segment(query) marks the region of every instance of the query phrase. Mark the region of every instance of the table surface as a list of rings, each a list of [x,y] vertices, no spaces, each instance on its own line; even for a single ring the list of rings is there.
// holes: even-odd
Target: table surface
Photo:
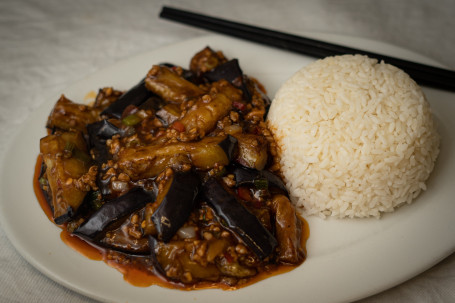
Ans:
[[[451,69],[455,69],[455,57],[452,52],[455,45],[455,17],[455,0],[427,0],[346,0],[342,1],[328,0],[315,1],[261,0],[247,1],[231,0],[157,1],[85,0],[81,1],[57,0],[2,0],[0,6],[0,156],[4,154],[6,142],[13,137],[18,126],[26,120],[30,113],[50,97],[62,93],[66,87],[87,75],[133,55],[186,39],[207,34],[208,32],[158,18],[162,6],[167,5],[287,32],[319,32],[355,36],[385,42],[406,48],[438,61]],[[26,262],[18,253],[0,227],[0,302],[94,302],[93,300],[67,289],[43,275]],[[359,302],[455,302],[455,253],[433,267],[407,282]]]

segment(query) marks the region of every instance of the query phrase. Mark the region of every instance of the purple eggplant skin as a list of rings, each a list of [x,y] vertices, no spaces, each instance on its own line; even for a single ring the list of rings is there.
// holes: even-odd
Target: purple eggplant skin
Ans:
[[[100,192],[104,199],[109,199],[109,197],[112,193],[113,192],[110,186],[110,184],[111,180],[114,175],[105,175],[106,171],[110,168],[103,169],[101,169],[102,175],[100,173],[97,177],[97,184],[100,189]]]
[[[228,228],[238,235],[247,246],[262,260],[273,253],[278,244],[276,239],[260,222],[255,215],[251,213],[237,200],[235,196],[231,195],[215,177],[210,177],[203,186],[203,193],[207,202],[212,206],[219,217],[226,223]]]
[[[200,185],[200,178],[196,173],[189,171],[187,172],[175,172],[168,191],[160,204],[153,214],[151,218],[155,226],[157,232],[157,236],[160,241],[169,242],[178,230],[187,220],[194,207],[197,194],[198,196]]]
[[[245,100],[251,102],[252,95],[247,86],[245,80],[243,72],[240,67],[239,63],[237,59],[233,59],[218,66],[214,68],[214,69],[203,74],[203,77],[207,79],[210,82],[215,82],[224,79],[231,83],[238,88],[242,90]]]
[[[236,151],[237,153],[238,140],[234,137],[230,135],[228,135],[225,139],[218,144],[218,146],[220,146],[225,153],[230,163],[234,158],[235,156]]]
[[[39,181],[39,186],[42,192],[47,203],[51,209],[52,213],[54,212],[52,200],[52,195],[49,191],[49,186],[48,182],[46,178],[44,178],[44,175],[46,171],[46,166],[44,162],[45,161],[42,161],[40,169],[40,173],[38,179],[40,182]],[[47,190],[44,188],[47,187]]]
[[[107,120],[103,120],[87,125],[88,141],[89,147],[92,151],[94,155],[95,161],[100,164],[106,162],[109,158],[109,154],[108,149],[106,145],[106,141],[116,134],[121,134],[123,133],[121,129],[111,123]]]
[[[91,124],[87,124],[87,128],[90,139],[90,146],[93,147],[99,139],[106,140],[111,138],[116,134],[121,134],[122,130],[105,119]]]
[[[88,142],[89,149],[90,149],[95,161],[98,164],[100,172],[104,172],[101,164],[106,163],[110,159],[110,155],[106,143],[107,140],[113,138],[111,137],[117,134],[123,135],[123,131],[119,128],[111,123],[107,120],[102,120],[97,122],[87,125]],[[109,186],[110,180],[113,175],[108,175],[107,178],[102,178],[106,175],[98,175],[97,183],[101,190],[101,194],[105,197],[111,194],[111,190]]]
[[[119,119],[121,118],[122,114],[126,107],[130,105],[139,106],[152,96],[155,95],[145,87],[145,79],[142,79],[141,81],[122,95],[114,102],[107,107],[100,115],[105,115]]]
[[[147,203],[155,201],[155,194],[140,187],[135,187],[125,194],[109,201],[102,205],[89,219],[76,229],[73,233],[74,234],[88,240],[94,240],[99,235],[103,233],[110,224],[119,219],[130,214],[135,211],[144,207]]]
[[[229,173],[233,174],[235,178],[237,186],[245,184],[254,184],[254,181],[260,179],[267,179],[269,186],[273,186],[278,188],[287,194],[288,192],[284,183],[278,176],[271,172],[267,170],[261,170],[261,171],[254,169],[245,167],[241,165],[233,164],[227,169]]]
[[[159,244],[157,239],[149,234],[148,238],[148,242],[150,250],[150,259],[154,268],[155,273],[164,278],[167,279],[167,276],[165,271],[159,262],[156,254],[156,250]]]
[[[287,189],[282,179],[273,173],[267,170],[262,170],[261,172],[260,170],[260,175],[268,180],[268,183],[272,185],[273,186],[277,187],[283,191],[289,196]]]

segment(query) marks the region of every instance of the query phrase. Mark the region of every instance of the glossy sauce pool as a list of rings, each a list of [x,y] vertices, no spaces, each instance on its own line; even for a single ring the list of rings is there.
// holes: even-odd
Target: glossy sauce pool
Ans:
[[[128,265],[122,264],[110,259],[108,255],[108,250],[94,246],[79,238],[70,234],[66,229],[65,225],[58,226],[62,229],[60,236],[61,240],[67,245],[89,259],[99,261],[103,261],[110,266],[118,270],[123,276],[124,280],[133,285],[139,287],[147,287],[153,285],[158,285],[162,287],[185,290],[217,288],[225,290],[235,290],[255,283],[266,278],[288,272],[301,265],[293,266],[280,265],[270,271],[262,272],[251,278],[245,283],[240,283],[234,286],[230,286],[219,282],[200,282],[193,285],[185,285],[164,279],[159,276],[154,274],[149,270],[143,269],[139,266]],[[35,167],[33,182],[34,192],[41,207],[50,221],[55,224],[53,220],[51,209],[47,202],[39,184],[39,177],[41,169],[42,157],[38,155]],[[309,227],[307,221],[300,217],[303,224],[302,245],[306,255],[306,243],[309,236]]]

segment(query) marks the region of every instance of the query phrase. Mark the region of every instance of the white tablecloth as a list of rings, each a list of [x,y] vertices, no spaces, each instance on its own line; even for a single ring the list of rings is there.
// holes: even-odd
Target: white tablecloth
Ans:
[[[436,60],[455,70],[455,58],[453,49],[455,45],[455,1],[397,0],[291,1],[261,0],[247,1],[243,0],[145,1],[97,0],[93,1],[45,0],[2,0],[0,6],[0,152],[4,152],[6,143],[13,136],[18,126],[26,120],[30,113],[51,97],[63,92],[66,87],[85,76],[127,57],[181,40],[204,35],[205,31],[160,19],[158,15],[163,4],[175,6],[251,24],[279,30],[297,32],[322,32],[356,36],[386,42],[407,48]],[[93,302],[93,300],[65,288],[49,279],[26,262],[10,243],[2,229],[0,229],[0,302]],[[455,302],[455,255],[453,254],[439,264],[416,277],[392,289],[365,299],[361,302]]]

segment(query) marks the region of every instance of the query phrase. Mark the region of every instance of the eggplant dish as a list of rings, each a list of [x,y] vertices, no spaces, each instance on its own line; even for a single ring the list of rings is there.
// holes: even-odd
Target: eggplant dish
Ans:
[[[222,52],[206,47],[192,57],[188,69],[168,63],[153,65],[146,76],[125,93],[109,87],[100,89],[93,104],[86,105],[73,102],[62,95],[49,115],[47,123],[48,135],[40,140],[41,170],[36,179],[52,213],[52,220],[72,236],[79,238],[102,251],[106,259],[119,265],[132,266],[150,275],[158,277],[173,287],[191,289],[207,286],[234,289],[250,283],[258,276],[264,277],[275,273],[284,266],[294,268],[305,260],[305,226],[291,205],[285,185],[279,176],[279,163],[273,138],[264,121],[270,102],[261,84],[255,79],[243,74],[237,59],[228,60]]]

